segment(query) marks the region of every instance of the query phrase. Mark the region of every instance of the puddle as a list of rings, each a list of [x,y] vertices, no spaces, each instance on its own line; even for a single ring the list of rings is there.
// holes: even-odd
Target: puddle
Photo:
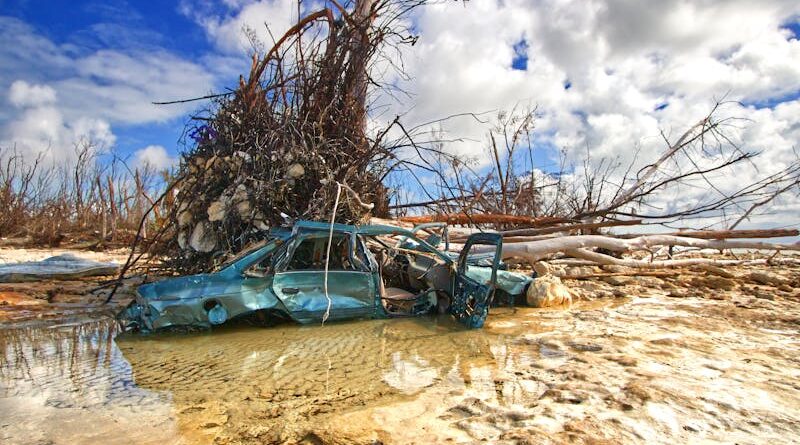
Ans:
[[[324,327],[287,325],[271,328],[238,327],[218,329],[209,333],[138,336],[119,333],[116,323],[110,320],[45,328],[27,328],[0,330],[0,410],[4,413],[0,430],[0,440],[17,443],[136,443],[207,442],[217,435],[225,424],[235,420],[273,427],[279,423],[282,437],[296,437],[315,417],[356,407],[406,398],[442,381],[455,364],[480,366],[492,362],[491,348],[505,341],[484,331],[466,331],[447,317],[395,320],[376,320],[329,324]]]

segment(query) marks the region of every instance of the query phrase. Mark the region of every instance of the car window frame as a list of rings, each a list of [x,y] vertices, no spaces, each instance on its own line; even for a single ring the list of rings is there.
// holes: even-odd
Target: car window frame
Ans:
[[[325,269],[321,268],[290,270],[288,268],[296,252],[297,248],[307,239],[313,236],[324,235],[327,244],[329,233],[317,230],[301,230],[296,232],[294,236],[286,244],[285,250],[275,256],[274,273],[311,272],[320,272],[324,273]],[[329,270],[329,272],[371,272],[369,265],[360,260],[356,260],[354,254],[357,247],[357,235],[351,231],[333,230],[334,236],[345,236],[348,241],[348,258],[351,265],[351,269],[343,269]]]

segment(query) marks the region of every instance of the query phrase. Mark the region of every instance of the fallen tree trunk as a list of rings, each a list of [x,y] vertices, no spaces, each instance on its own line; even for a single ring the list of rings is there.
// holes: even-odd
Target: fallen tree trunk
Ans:
[[[441,214],[417,216],[410,216],[398,218],[400,221],[418,224],[434,222],[445,222],[449,224],[513,224],[537,226],[549,226],[551,225],[572,222],[573,220],[567,218],[549,217],[532,217],[502,214],[481,214],[469,215],[462,213],[454,214]]]
[[[800,235],[800,230],[794,229],[763,229],[759,230],[721,230],[717,231],[713,230],[685,231],[666,233],[664,235],[705,239],[749,239],[768,238],[791,237]],[[641,234],[623,234],[615,236],[619,238],[634,238],[644,236]]]
[[[730,249],[753,249],[777,251],[783,250],[800,251],[800,243],[784,244],[744,241],[707,240],[669,235],[651,235],[628,239],[621,239],[598,235],[582,235],[578,236],[562,237],[529,242],[503,244],[502,259],[514,258],[523,259],[532,264],[538,261],[558,253],[595,262],[601,264],[610,264],[634,267],[676,267],[686,265],[706,263],[725,264],[727,260],[718,261],[713,259],[697,258],[674,260],[651,261],[631,259],[622,259],[589,250],[595,248],[621,253],[625,252],[646,251],[662,246],[677,246],[719,250]],[[476,246],[475,251],[490,250],[486,247]]]

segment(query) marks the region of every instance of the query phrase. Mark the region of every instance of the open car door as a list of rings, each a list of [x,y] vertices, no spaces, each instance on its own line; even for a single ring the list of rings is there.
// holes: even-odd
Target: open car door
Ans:
[[[501,259],[502,243],[502,235],[494,233],[477,233],[469,237],[459,257],[453,293],[453,300],[450,307],[451,314],[460,322],[469,328],[481,328],[484,324],[493,299],[496,286],[498,267]],[[495,247],[494,259],[491,266],[491,274],[488,282],[480,282],[468,276],[469,267],[482,267],[468,264],[467,258],[473,245],[491,245]]]

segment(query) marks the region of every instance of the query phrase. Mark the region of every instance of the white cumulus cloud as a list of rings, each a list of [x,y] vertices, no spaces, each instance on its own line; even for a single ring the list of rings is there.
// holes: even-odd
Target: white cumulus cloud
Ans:
[[[47,85],[29,84],[24,81],[15,81],[8,91],[9,100],[15,107],[15,118],[7,122],[0,132],[0,147],[6,148],[13,147],[24,156],[27,162],[31,162],[36,156],[43,155],[43,160],[51,165],[72,159],[76,153],[76,144],[80,142],[91,142],[100,151],[110,148],[117,141],[109,123],[102,119],[84,116],[66,119],[57,101],[54,90]]]
[[[151,102],[185,99],[204,95],[211,91],[215,80],[214,75],[200,63],[179,56],[161,48],[138,48],[92,49],[53,41],[20,19],[0,16],[0,134],[0,148],[16,146],[19,151],[46,152],[52,160],[70,159],[74,154],[73,145],[81,139],[89,139],[107,149],[117,141],[112,128],[116,126],[167,122],[183,115],[197,105],[192,103],[158,107]]]
[[[18,80],[11,84],[9,92],[9,100],[11,104],[17,107],[32,106],[48,104],[52,103],[56,101],[56,92],[52,87],[45,85],[32,85],[23,80]]]
[[[170,156],[165,147],[158,145],[151,145],[136,151],[134,155],[134,161],[133,165],[136,167],[148,167],[151,169],[158,171],[174,167],[178,163],[178,158]]]

